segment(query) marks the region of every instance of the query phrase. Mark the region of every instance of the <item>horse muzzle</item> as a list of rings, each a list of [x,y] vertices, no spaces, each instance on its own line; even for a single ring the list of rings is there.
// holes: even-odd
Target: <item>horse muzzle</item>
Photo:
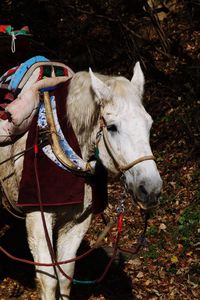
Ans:
[[[159,205],[160,201],[159,200],[161,192],[154,192],[148,193],[145,188],[141,185],[138,190],[137,194],[134,196],[134,200],[138,206],[144,210],[147,210],[155,208]]]
[[[136,181],[136,183],[133,179],[132,181],[129,173],[129,176],[124,176],[123,181],[125,185],[128,192],[132,195],[133,199],[133,200],[138,206],[144,210],[148,210],[157,207],[159,204],[159,200],[163,183],[158,173],[157,172],[157,176]]]

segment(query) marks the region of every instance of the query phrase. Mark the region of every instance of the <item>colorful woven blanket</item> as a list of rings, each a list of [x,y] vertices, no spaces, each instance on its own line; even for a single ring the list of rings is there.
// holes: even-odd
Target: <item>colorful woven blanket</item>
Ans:
[[[42,56],[37,56],[28,60],[20,65],[9,70],[0,77],[0,144],[12,142],[17,136],[22,134],[29,129],[30,124],[39,104],[39,95],[31,87],[36,82],[45,77],[50,77],[54,76],[58,77],[62,76],[67,80],[73,76],[73,71],[68,67],[61,63],[54,63]],[[56,89],[53,87],[49,87],[48,90]]]

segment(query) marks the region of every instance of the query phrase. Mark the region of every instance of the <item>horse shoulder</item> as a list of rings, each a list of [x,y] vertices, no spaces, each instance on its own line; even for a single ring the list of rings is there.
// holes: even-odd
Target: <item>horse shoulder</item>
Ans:
[[[23,166],[23,156],[17,157],[14,158],[15,154],[16,154],[24,150],[26,142],[27,134],[23,136],[13,144],[10,144],[6,146],[1,146],[0,148],[0,152],[1,162],[8,159],[8,161],[4,163],[0,164],[0,174],[1,184],[7,195],[11,201],[17,202],[19,189],[19,183],[21,179],[22,172]]]

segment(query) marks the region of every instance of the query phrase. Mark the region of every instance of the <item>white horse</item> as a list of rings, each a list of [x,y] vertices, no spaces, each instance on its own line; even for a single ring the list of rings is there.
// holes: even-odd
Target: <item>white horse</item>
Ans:
[[[104,131],[98,138],[99,159],[112,177],[118,176],[119,172],[123,173],[125,185],[135,201],[144,209],[149,209],[157,204],[162,185],[162,181],[153,158],[149,140],[150,131],[152,124],[152,119],[143,106],[142,99],[144,84],[144,76],[139,63],[136,63],[131,81],[123,77],[114,77],[95,74],[90,70],[90,72],[78,72],[70,80],[67,104],[67,114],[79,143],[83,158],[86,162],[94,153],[97,135],[100,130],[100,123],[103,123]],[[81,223],[73,223],[74,218],[80,214],[80,204],[63,207],[46,208],[44,213],[48,231],[51,240],[53,244],[53,230],[57,230],[56,251],[57,261],[64,261],[75,257],[80,244],[91,222],[91,213]],[[56,300],[56,291],[59,284],[59,299],[69,299],[71,283],[57,267],[55,277],[55,267],[36,266],[36,277],[40,291],[41,300]],[[28,208],[26,212],[26,224],[29,246],[35,262],[51,263],[51,258],[44,233],[40,210]],[[8,197],[17,200],[19,183],[22,171],[23,157],[19,157],[0,165],[0,173],[3,179],[4,187]],[[0,146],[0,153],[1,161],[6,159],[24,149],[27,134],[25,134],[12,145]],[[91,204],[92,198],[91,188],[90,184],[85,184],[84,206],[83,211]],[[74,271],[74,262],[60,266],[68,276],[73,277]]]

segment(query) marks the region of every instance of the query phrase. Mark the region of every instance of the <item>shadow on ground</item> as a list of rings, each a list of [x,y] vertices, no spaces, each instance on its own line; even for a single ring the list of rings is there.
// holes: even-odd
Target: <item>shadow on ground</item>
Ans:
[[[105,299],[110,300],[133,300],[134,298],[132,291],[131,281],[123,270],[123,264],[124,260],[122,255],[120,253],[112,264],[110,269],[105,277],[100,283],[93,285],[73,285],[72,289],[71,300],[84,300],[89,299],[92,295],[95,297],[102,295]],[[79,261],[76,265],[75,273],[74,278],[84,280],[94,280],[99,278],[103,273],[110,259],[111,252],[109,247],[108,249],[98,248],[89,256]],[[85,240],[83,242],[79,250],[79,253],[83,253],[90,248]]]
[[[114,262],[113,262],[109,271],[101,283],[89,285],[72,284],[71,300],[80,300],[95,299],[102,296],[108,300],[133,300],[134,296],[132,293],[131,283],[128,277],[123,271],[123,256],[118,255]],[[0,253],[0,283],[6,278],[9,278],[20,283],[18,284],[24,288],[19,288],[17,293],[11,288],[6,289],[6,294],[3,299],[23,299],[23,294],[25,291],[27,295],[29,289],[31,293],[35,288],[34,275],[34,268],[33,266],[15,261],[7,257],[2,253]],[[32,260],[26,239],[26,233],[24,221],[13,219],[13,217],[4,213],[0,213],[0,245],[13,255],[19,257]],[[95,250],[87,257],[76,262],[75,279],[82,280],[94,280],[99,278],[102,274],[110,259],[110,252],[108,255],[108,250],[104,251],[103,247]],[[83,241],[78,252],[79,254],[84,252],[89,249],[88,241]],[[3,230],[5,230],[5,224],[7,230],[3,236]],[[3,281],[5,286],[7,281]]]

